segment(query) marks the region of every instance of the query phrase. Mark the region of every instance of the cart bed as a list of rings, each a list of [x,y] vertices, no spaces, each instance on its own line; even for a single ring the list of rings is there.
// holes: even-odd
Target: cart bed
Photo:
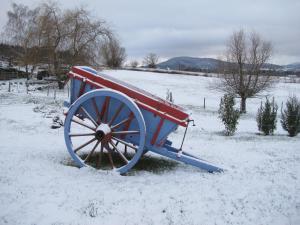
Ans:
[[[98,72],[88,67],[74,66],[69,74],[70,78],[81,80],[85,80],[85,82],[89,84],[94,88],[108,88],[119,91],[125,94],[131,98],[142,108],[151,112],[156,116],[169,120],[181,126],[186,127],[189,116],[182,108],[168,101],[162,99],[156,96],[129,84],[109,76]]]

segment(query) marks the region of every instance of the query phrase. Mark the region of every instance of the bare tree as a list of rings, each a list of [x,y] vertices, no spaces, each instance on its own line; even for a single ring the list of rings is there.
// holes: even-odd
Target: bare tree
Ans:
[[[104,54],[107,60],[107,64],[112,67],[119,67],[125,59],[125,49],[120,46],[120,42],[116,38],[105,21],[91,16],[90,12],[82,8],[77,8],[69,10],[62,10],[56,2],[48,1],[50,2],[41,3],[37,8],[31,9],[21,4],[13,4],[12,9],[8,13],[9,19],[5,31],[9,36],[12,44],[16,44],[22,47],[23,53],[21,58],[22,62],[25,66],[37,64],[48,64],[50,72],[57,76],[60,81],[62,77],[62,73],[65,73],[66,66],[71,66],[77,64],[82,64],[95,66],[99,65],[99,49],[104,46]]]
[[[35,19],[39,11],[38,7],[32,10],[23,4],[19,4],[13,3],[12,6],[12,10],[7,11],[8,21],[5,28],[5,32],[10,42],[15,45],[19,45],[22,49],[22,51],[18,58],[18,60],[21,66],[25,66],[26,72],[28,76],[28,65],[33,64],[34,58],[32,48],[35,44],[34,27],[36,23]]]
[[[92,20],[89,12],[83,8],[76,8],[78,9],[68,10],[64,15],[64,23],[66,24],[67,34],[67,38],[65,42],[65,46],[71,54],[71,60],[70,64],[73,65],[80,63],[91,65],[96,65],[95,59],[97,58],[96,53],[98,46],[100,46],[104,39],[110,38],[112,37],[112,33],[109,28],[105,21],[100,19]]]
[[[115,38],[117,37],[112,37],[108,39],[102,44],[101,51],[101,55],[103,59],[104,65],[105,65],[111,68],[117,68],[121,66],[124,62],[126,58],[125,48],[121,47],[119,41]]]
[[[247,98],[253,97],[270,87],[272,83],[271,74],[266,72],[263,73],[262,69],[271,56],[272,50],[272,46],[270,42],[262,40],[259,34],[252,32],[248,37],[242,29],[237,32],[234,32],[228,41],[225,55],[226,59],[226,63],[223,63],[220,68],[221,74],[222,72],[221,82],[217,84],[217,88],[227,93],[240,97],[241,99],[240,112],[245,113],[246,111],[246,102]]]
[[[49,3],[43,3],[41,6],[41,10],[39,15],[37,19],[38,21],[38,34],[40,38],[40,45],[44,50],[44,51],[48,53],[48,64],[54,67],[50,68],[55,75],[59,76],[59,70],[61,62],[59,55],[59,53],[62,49],[62,44],[64,39],[67,35],[64,22],[63,24],[63,14],[56,2],[51,2]]]
[[[130,62],[130,67],[134,68],[138,67],[139,63],[137,60],[134,60]]]
[[[156,68],[159,58],[156,54],[152,53],[148,53],[150,54],[146,55],[143,62],[145,66],[147,66],[149,68]]]

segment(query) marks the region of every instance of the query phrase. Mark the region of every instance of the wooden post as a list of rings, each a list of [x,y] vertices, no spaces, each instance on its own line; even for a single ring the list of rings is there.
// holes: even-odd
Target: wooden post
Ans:
[[[28,94],[28,90],[29,84],[27,79],[25,82],[26,90],[26,94]]]
[[[204,108],[205,110],[206,107],[206,100],[204,96],[204,102],[203,100]]]
[[[172,102],[174,102],[173,99],[172,92],[170,92],[170,102],[174,103]]]
[[[260,131],[262,131],[262,115],[260,118]],[[260,112],[262,112],[262,110],[263,104],[261,100]]]

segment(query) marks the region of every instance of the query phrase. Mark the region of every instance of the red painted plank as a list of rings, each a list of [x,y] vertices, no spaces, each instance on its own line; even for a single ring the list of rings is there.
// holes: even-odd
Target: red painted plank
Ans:
[[[86,84],[86,80],[84,79],[82,79],[82,84],[81,82],[80,89],[78,95],[77,99],[78,98],[84,93],[84,92]]]
[[[110,97],[106,97],[104,102],[103,105],[102,110],[100,116],[101,120],[105,123],[107,123],[107,116],[108,112],[107,112],[109,108],[108,109],[109,105]]]
[[[133,112],[130,112],[129,116],[129,120],[128,120],[126,124],[125,122],[124,131],[127,131],[129,129],[131,122],[134,117],[134,116]],[[121,139],[124,139],[126,136],[126,134],[122,134],[121,137]]]
[[[95,98],[92,98],[92,101],[95,112],[97,116],[97,120],[98,124],[101,122],[101,118],[100,113],[98,109],[98,107],[96,103]]]
[[[165,119],[161,118],[154,134],[151,141],[151,144],[154,145],[156,141],[158,136],[163,124],[164,120]]]

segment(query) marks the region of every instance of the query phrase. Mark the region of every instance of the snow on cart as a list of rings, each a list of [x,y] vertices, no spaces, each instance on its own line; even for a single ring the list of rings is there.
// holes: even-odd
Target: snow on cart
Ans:
[[[106,164],[103,163],[104,157],[108,161],[111,168],[115,169],[122,174],[127,172],[138,162],[142,155],[148,151],[182,162],[192,165],[211,172],[219,172],[223,170],[205,161],[182,150],[182,146],[189,123],[192,121],[187,113],[180,107],[172,103],[162,99],[136,87],[111,77],[98,72],[90,67],[78,66],[74,66],[69,73],[71,85],[70,94],[70,102],[65,102],[69,108],[66,114],[64,129],[65,142],[70,155],[78,166],[88,166],[105,169]],[[172,143],[168,138],[169,134],[177,129],[179,125],[186,128],[180,149],[172,147]]]

